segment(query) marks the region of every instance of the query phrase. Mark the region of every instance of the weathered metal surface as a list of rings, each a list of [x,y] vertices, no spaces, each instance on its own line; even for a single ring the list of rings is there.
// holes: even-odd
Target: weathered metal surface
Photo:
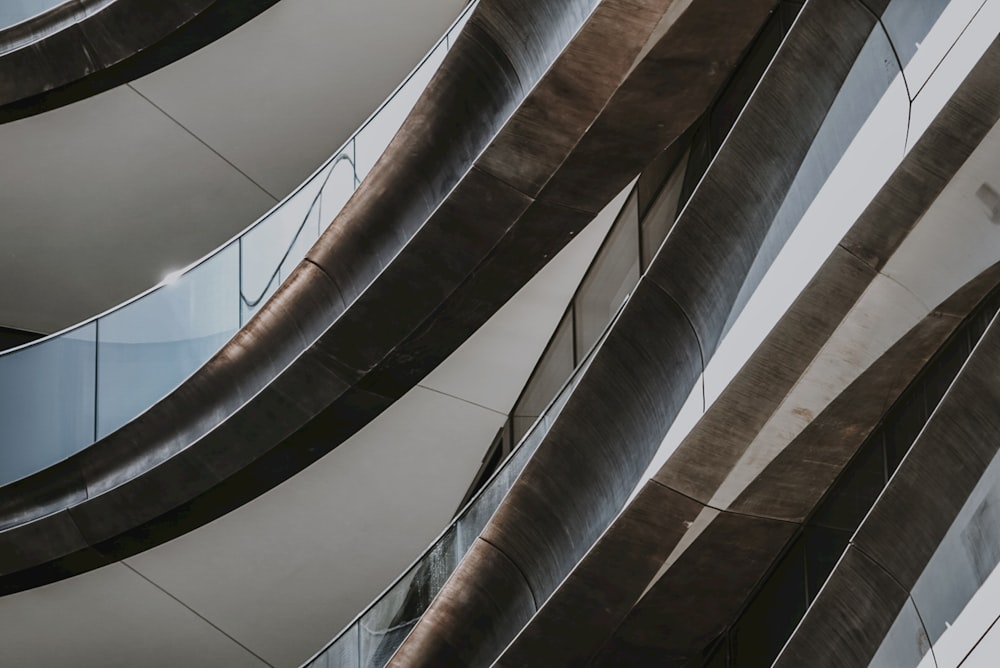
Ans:
[[[497,649],[512,643],[497,660],[497,665],[671,665],[694,659],[731,622],[803,518],[877,422],[886,403],[897,396],[973,305],[996,283],[997,271],[987,272],[925,318],[821,415],[814,428],[788,444],[787,457],[778,456],[724,513],[705,506],[739,460],[746,447],[877,276],[878,272],[995,121],[995,103],[981,105],[980,80],[968,82],[867,211],[772,334],[679,450],[599,540],[594,540],[616,513],[648,457],[650,433],[668,426],[675,397],[686,397],[692,384],[683,376],[642,375],[634,368],[681,357],[687,336],[663,336],[658,351],[638,342],[648,331],[632,332],[632,314],[661,299],[660,287],[683,309],[707,353],[713,351],[739,287],[766,235],[768,225],[843,80],[877,21],[858,3],[815,3],[806,8],[789,40],[788,51],[798,54],[769,74],[784,95],[782,108],[807,109],[799,126],[766,105],[767,78],[739,122],[758,131],[741,135],[737,126],[577,390],[514,488],[484,531],[482,539],[516,563],[542,608],[524,629],[474,626],[476,603],[462,600],[462,588],[488,574],[477,561],[465,561],[393,660],[395,665],[481,665],[493,661]],[[828,455],[817,478],[803,476],[821,443],[849,437]],[[828,80],[802,65],[810,59],[825,62],[832,48],[837,54]],[[792,487],[778,491],[769,484],[779,477]],[[792,126],[762,131],[779,118]],[[877,396],[876,410],[855,410]],[[677,559],[667,559],[688,532]],[[654,522],[656,502],[665,504]],[[759,170],[754,160],[769,155]]]
[[[498,665],[533,665],[538,656],[553,664],[593,661],[601,665],[682,665],[700,655],[736,616],[750,592],[780,554],[794,525],[803,521],[892,402],[964,317],[1000,279],[996,265],[956,292],[863,373],[769,464],[726,509],[710,508],[712,497],[747,447],[815,357],[821,347],[876,276],[876,269],[859,258],[869,258],[881,268],[996,122],[1000,99],[982,90],[993,76],[998,54],[995,50],[980,64],[924,138],[903,163],[846,237],[857,255],[838,247],[765,341],[664,466],[596,544],[498,661]],[[652,516],[650,493],[662,497],[658,484],[679,492],[703,511],[684,543],[674,533],[643,525],[640,518]],[[593,611],[570,604],[610,591],[605,609]],[[791,528],[786,533],[754,531],[755,522],[769,521]],[[610,638],[599,654],[593,653],[602,635]],[[649,564],[655,555],[663,566],[659,573]],[[677,500],[663,497],[663,514]],[[574,632],[580,627],[588,629],[584,642]],[[844,655],[830,651],[831,666]],[[787,665],[812,665],[809,661],[793,660]],[[738,536],[720,542],[718,534]],[[680,556],[667,558],[676,547]]]
[[[33,18],[0,31],[0,123],[43,112],[104,91],[147,74],[188,54],[228,33],[273,5],[276,0],[74,0],[59,5]]]
[[[278,484],[337,446],[392,403],[470,335],[586,223],[604,195],[594,194],[578,208],[507,184],[486,169],[508,164],[570,182],[583,178],[605,183],[608,199],[636,175],[630,169],[658,155],[676,136],[664,130],[637,151],[628,166],[612,160],[571,161],[581,137],[594,133],[591,116],[601,111],[624,78],[670,0],[605,2],[596,8],[594,0],[518,4],[483,0],[412,113],[360,189],[286,283],[236,337],[186,383],[134,421],[74,457],[0,491],[0,542],[20,546],[0,576],[0,590],[10,592],[114,561],[201,525]],[[534,95],[544,96],[553,139],[524,130],[538,122]],[[714,63],[700,95],[704,108],[727,73]],[[590,68],[603,35],[617,55],[599,68]],[[686,108],[668,116],[682,130],[695,120],[696,112]],[[726,45],[725,63],[737,61],[740,44]],[[614,19],[624,12],[631,16],[627,34]],[[600,141],[614,147],[613,130]]]
[[[997,432],[1000,428],[996,407],[1000,399],[996,370],[1000,357],[1000,327],[994,322],[966,363],[853,539],[844,558],[838,565],[778,659],[775,666],[844,666],[844,657],[853,657],[849,665],[867,665],[882,645],[920,577],[986,469],[998,454]],[[933,606],[941,602],[917,597],[916,606]],[[972,561],[990,556],[970,553],[963,558]],[[948,583],[938,582],[936,592],[949,592]],[[993,525],[984,530],[995,533]]]

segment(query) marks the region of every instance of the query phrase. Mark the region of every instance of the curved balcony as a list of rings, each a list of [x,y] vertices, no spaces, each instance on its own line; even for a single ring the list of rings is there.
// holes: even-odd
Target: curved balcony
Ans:
[[[426,91],[359,190],[273,296],[261,306],[252,305],[269,287],[273,266],[261,275],[258,292],[229,282],[226,312],[212,311],[232,328],[243,310],[258,308],[233,339],[178,387],[133,420],[57,464],[4,487],[1,543],[14,546],[3,566],[4,591],[14,591],[112,563],[209,521],[281,482],[336,447],[383,411],[451,352],[606,205],[633,177],[697,120],[735,66],[772,3],[756,3],[745,10],[756,22],[730,21],[735,39],[696,66],[661,73],[685,83],[660,93],[673,112],[666,121],[658,109],[624,126],[618,117],[598,123],[609,99],[631,73],[668,3],[637,14],[618,5],[580,0],[558,8],[482,3],[474,11]],[[230,244],[217,255],[220,265],[231,266],[244,253]],[[593,61],[594,49],[605,48],[614,33],[615,55]],[[514,22],[532,36],[527,42],[504,32]],[[226,336],[226,328],[200,333],[195,339]],[[98,430],[103,412],[97,403],[92,426]],[[306,198],[303,215],[323,200]],[[630,30],[619,34],[625,16]],[[280,261],[287,245],[274,251]],[[331,169],[347,169],[344,159]]]
[[[433,75],[475,5],[470,5],[400,86],[340,148],[298,188],[238,236],[186,268],[167,277],[160,285],[94,318],[37,341],[0,353],[0,487],[54,465],[110,434],[174,390],[222,348],[277,290],[324,231],[320,221],[332,221],[372,168]]]
[[[990,287],[995,232],[983,225],[947,246],[958,270],[919,274],[934,261],[932,225],[940,231],[947,216],[932,217],[895,258],[893,254],[989,127],[995,96],[984,99],[995,64],[980,66],[931,126],[908,124],[911,108],[933,109],[935,97],[911,98],[877,17],[861,2],[807,4],[791,34],[584,377],[491,520],[389,665],[680,665],[697,664],[789,537],[803,505],[815,502],[823,481],[787,467],[816,465],[820,452],[806,436],[788,443],[831,399],[921,318],[970,280],[982,296]],[[793,229],[814,201],[811,244],[796,243],[789,257],[808,269],[832,254],[800,297],[789,287],[788,312],[768,336],[768,328],[782,313],[772,308],[762,332],[749,332],[762,345],[727,388],[708,365],[726,327],[739,314],[741,296],[761,257],[775,256],[789,236],[774,232],[790,219]],[[661,468],[641,477],[701,376],[702,397],[719,398]],[[952,324],[976,304],[974,298],[941,307]],[[877,138],[887,150],[878,164],[858,148]],[[867,182],[836,180],[822,188],[835,171],[863,170]],[[836,221],[818,215],[826,206],[836,211]],[[867,211],[868,198],[892,175]],[[804,71],[802,62],[824,63],[823,67]],[[914,142],[909,161],[892,174]],[[823,460],[823,465],[836,469],[846,462]]]
[[[278,0],[155,0],[9,0],[0,9],[0,118],[7,121],[55,108],[120,85],[183,57],[233,30],[273,5]]]

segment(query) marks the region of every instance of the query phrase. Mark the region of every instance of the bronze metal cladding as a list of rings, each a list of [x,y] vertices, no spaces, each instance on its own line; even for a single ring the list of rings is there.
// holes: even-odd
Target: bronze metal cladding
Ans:
[[[868,665],[879,649],[905,604],[916,605],[924,652],[929,649],[927,629],[922,628],[930,610],[921,606],[941,603],[912,595],[916,583],[998,450],[997,432],[1000,427],[996,410],[1000,395],[996,369],[1000,361],[1000,326],[994,320],[856,534],[846,552],[774,665],[779,666],[802,666]],[[969,551],[968,560],[987,559],[984,566],[991,570],[996,560]],[[939,583],[938,591],[949,591],[949,583]],[[985,529],[986,534],[995,534],[995,525]]]
[[[0,31],[0,124],[62,106],[131,81],[183,57],[233,30],[273,5],[277,0],[109,0],[73,0],[59,5],[33,18]]]
[[[581,382],[475,546],[394,657],[391,665],[584,665],[680,665],[698,655],[726,627],[804,517],[880,417],[872,411],[849,414],[858,393],[836,402],[806,437],[853,438],[827,454],[825,476],[805,479],[816,444],[798,440],[724,513],[705,505],[771,412],[942,189],[996,121],[1000,101],[994,85],[997,49],[980,64],[745,368],[672,457],[611,526],[702,368],[701,357],[712,353],[741,286],[792,177],[836,93],[877,21],[860,2],[847,1],[808,4],[775,62]],[[944,303],[870,371],[865,381],[881,395],[898,393],[998,277],[993,269]],[[677,560],[657,572],[700,513],[708,526]],[[515,563],[520,579],[491,572],[487,552]],[[803,483],[790,489],[774,489],[776,474]],[[762,399],[758,388],[766,366],[773,389]],[[517,589],[519,607],[497,608]],[[901,359],[908,360],[901,378],[888,371]],[[542,608],[532,619],[524,601]],[[812,59],[824,67],[802,67]]]
[[[337,446],[395,401],[469,336],[647,164],[699,116],[720,88],[774,2],[695,2],[724,17],[729,39],[702,45],[682,40],[685,59],[666,52],[633,69],[634,62],[672,2],[668,0],[554,0],[550,2],[482,0],[408,119],[356,194],[279,291],[224,349],[174,392],[124,427],[64,462],[0,490],[0,543],[16,547],[0,567],[0,591],[16,591],[118,560],[198,526],[278,484]],[[655,85],[655,101],[668,104],[623,124],[636,90]],[[669,304],[649,305],[696,348],[687,325]],[[570,186],[585,182],[599,184],[576,196]],[[625,80],[632,81],[628,99],[617,93]],[[588,146],[592,160],[577,157]]]

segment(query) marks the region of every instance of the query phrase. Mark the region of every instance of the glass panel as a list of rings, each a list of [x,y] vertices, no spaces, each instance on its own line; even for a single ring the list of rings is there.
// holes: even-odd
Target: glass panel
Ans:
[[[585,355],[601,335],[622,304],[638,282],[639,276],[639,260],[637,203],[634,192],[625,205],[597,256],[587,273],[574,299],[576,322],[576,348],[578,355]]]
[[[669,177],[641,223],[642,245],[642,264],[643,270],[648,267],[676,220],[679,210],[680,197],[686,171],[688,155],[686,153]]]
[[[807,609],[805,560],[802,542],[798,541],[779,563],[758,592],[731,633],[731,665],[743,667],[769,666]]]
[[[6,28],[31,18],[47,10],[62,4],[65,0],[4,0],[0,5],[0,29]]]
[[[958,514],[913,588],[912,593],[932,641],[936,642],[956,621],[963,610],[1000,562],[1000,457],[996,457],[990,464]]]
[[[305,668],[351,668],[360,666],[359,647],[359,627],[357,623],[350,625],[334,643],[308,664]]]
[[[822,502],[810,523],[852,532],[856,529],[882,490],[886,479],[882,443],[883,433],[880,427],[861,448],[834,484],[828,495]]]
[[[175,283],[163,286],[134,302],[101,318],[98,324],[98,438],[106,435],[145,410],[176,387],[220,349],[236,332],[240,325],[238,307],[238,244],[233,243],[213,257],[182,276]]]
[[[807,570],[807,591],[809,602],[816,597],[840,558],[846,550],[851,536],[851,532],[832,529],[816,526],[809,526],[804,529],[801,539],[805,546]]]
[[[513,411],[513,440],[516,444],[527,431],[535,420],[556,395],[561,387],[571,375],[575,366],[573,340],[572,308],[566,312],[556,329],[548,346],[528,381]]]
[[[358,133],[355,140],[356,160],[355,166],[358,178],[363,180],[393,138],[442,61],[447,50],[446,44],[441,43],[431,53],[425,62],[372,119]]]
[[[94,412],[96,361],[96,325],[91,323],[65,333],[48,341],[0,356],[0,485],[38,471],[77,452],[94,441]]]
[[[983,4],[983,0],[892,0],[883,15],[883,22],[902,65],[910,88],[911,97],[916,96],[917,92],[972,18],[976,10]]]
[[[902,610],[869,664],[869,668],[898,668],[902,666],[918,666],[922,658],[930,649],[930,644],[911,599],[907,598]]]
[[[481,532],[518,476],[544,436],[545,430],[536,428],[526,439],[498,473],[487,485],[481,494],[462,514],[456,523],[457,535],[457,548],[460,554],[467,552],[475,539]]]
[[[899,77],[891,47],[883,32],[875,30],[871,34],[829,109],[777,211],[740,290],[724,328],[726,334],[747,306],[773,316],[744,318],[738,340],[750,340],[753,336],[745,330],[749,321],[755,330],[783,312],[846,233],[848,225],[853,222],[898,164],[905,141],[909,102],[902,84],[893,84]],[[751,298],[763,284],[765,297]],[[872,177],[862,183],[856,176],[864,172]],[[836,217],[829,215],[833,207],[839,209]]]
[[[441,538],[430,551],[371,608],[360,619],[360,629],[361,665],[367,667],[382,667],[386,663],[421,616],[457,565],[459,557],[456,547],[456,532],[453,525]]]
[[[891,474],[895,470],[923,427],[927,420],[928,412],[925,405],[923,388],[921,385],[908,395],[901,404],[893,408],[892,413],[886,420],[887,425],[886,434],[886,459],[887,471]]]
[[[731,129],[783,40],[790,25],[781,19],[780,15],[773,15],[760,32],[719,98],[712,107],[709,116],[711,143],[714,153],[721,145]]]
[[[969,353],[967,346],[951,345],[933,364],[926,380],[926,391],[928,406],[935,406],[939,403],[945,392],[964,363]]]
[[[455,23],[448,36],[453,45],[455,38],[462,30],[472,14],[472,11],[466,10]]]
[[[309,214],[315,211],[314,205],[329,169],[329,167],[293,195],[279,208],[274,210],[259,224],[240,238],[240,304],[241,324],[245,324],[256,311],[276,290],[280,282],[283,267],[287,272],[286,259],[294,252],[301,252],[300,232],[306,227]],[[317,229],[314,220],[312,228]]]
[[[681,193],[680,202],[681,209],[686,204],[714,156],[710,147],[708,124],[702,120],[695,131],[691,143],[684,182]]]
[[[320,203],[319,198],[313,204],[301,226],[294,236],[285,256],[279,265],[277,277],[278,286],[287,279],[305,256],[318,238]]]
[[[317,235],[322,233],[332,222],[355,191],[355,179],[353,163],[353,142],[350,148],[350,154],[346,151],[336,161],[333,167],[327,174],[322,187],[318,213]]]

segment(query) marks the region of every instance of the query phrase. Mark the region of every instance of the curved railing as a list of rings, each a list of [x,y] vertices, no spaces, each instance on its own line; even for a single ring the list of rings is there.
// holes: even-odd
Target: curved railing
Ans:
[[[182,383],[237,333],[291,272],[356,189],[390,141],[438,67],[477,2],[472,2],[406,79],[333,156],[292,193],[242,233],[192,265],[167,277],[161,284],[108,311],[58,333],[0,354],[0,485],[11,483],[63,460],[128,423]]]
[[[489,451],[456,517],[416,561],[319,652],[306,662],[303,668],[384,666],[412,629],[471,546],[548,431],[632,293],[721,144],[721,137],[712,137],[705,131],[711,120],[724,135],[736,120],[735,112],[716,101],[688,133],[646,167],[632,189],[574,293],[539,360]],[[732,103],[731,91],[744,91],[735,109],[741,109],[750,90],[740,84],[759,79],[768,60],[764,59],[740,72],[720,100]],[[760,49],[773,54],[778,42],[760,45]]]
[[[5,0],[0,6],[0,31],[36,17],[63,4],[71,4],[66,0]]]
[[[683,187],[699,177],[708,163],[690,165],[686,137],[651,163],[631,190],[579,284],[502,429],[484,459],[484,464],[454,519],[417,560],[349,624],[326,647],[304,664],[306,668],[384,666],[472,545],[548,431],[592,359],[669,230],[683,204]]]
[[[305,668],[384,666],[419,619],[478,536],[547,432],[585,371],[598,345],[594,346],[505,460],[424,553],[324,648],[304,664]],[[619,311],[628,299],[626,294]]]

